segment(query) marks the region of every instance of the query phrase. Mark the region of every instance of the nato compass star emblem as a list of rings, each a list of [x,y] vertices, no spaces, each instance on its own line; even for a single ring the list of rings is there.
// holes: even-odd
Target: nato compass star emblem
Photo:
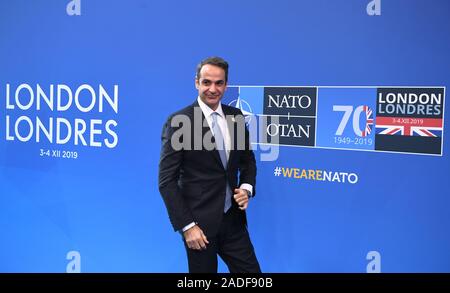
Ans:
[[[253,114],[250,106],[249,103],[239,97],[238,98],[232,101],[227,105],[232,106],[241,110],[245,118],[245,121],[247,125],[250,121]]]

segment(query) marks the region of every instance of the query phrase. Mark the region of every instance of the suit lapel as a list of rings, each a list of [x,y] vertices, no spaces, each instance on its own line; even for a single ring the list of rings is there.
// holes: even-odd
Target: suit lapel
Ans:
[[[211,130],[207,121],[206,122],[206,118],[197,101],[196,100],[192,106],[194,107],[198,107],[200,109],[202,117],[202,146],[203,144],[203,139],[205,135],[209,132],[212,134],[212,130]],[[217,145],[216,148],[208,153],[210,153],[216,160],[219,165],[223,167],[222,161],[221,160],[220,155],[217,149]]]

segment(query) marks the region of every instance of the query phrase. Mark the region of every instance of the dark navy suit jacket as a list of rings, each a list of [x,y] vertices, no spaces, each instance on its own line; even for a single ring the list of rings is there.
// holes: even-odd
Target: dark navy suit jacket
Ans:
[[[197,101],[191,105],[171,115],[163,127],[162,136],[162,145],[159,166],[159,189],[167,209],[170,221],[175,231],[179,231],[188,224],[196,222],[203,231],[207,237],[216,236],[222,219],[225,200],[226,183],[230,185],[232,192],[243,183],[247,183],[253,186],[253,197],[256,193],[256,166],[254,154],[251,148],[248,131],[245,125],[244,116],[239,109],[222,104],[222,110],[227,118],[227,123],[230,133],[232,149],[230,151],[227,168],[221,162],[219,153],[216,149],[208,150],[202,143],[199,147],[198,142],[212,137],[211,131],[199,106]],[[179,113],[190,120],[189,132],[190,136],[184,135],[180,136],[182,124],[171,126],[172,121]],[[240,224],[247,225],[245,210],[241,212],[233,198],[233,208],[239,213]],[[176,150],[171,143],[171,138],[175,135],[177,140],[181,141],[185,147]],[[194,120],[194,109],[196,109],[196,118],[201,117],[201,122]],[[239,130],[241,134],[242,141],[237,140]],[[194,148],[197,141],[197,149]]]

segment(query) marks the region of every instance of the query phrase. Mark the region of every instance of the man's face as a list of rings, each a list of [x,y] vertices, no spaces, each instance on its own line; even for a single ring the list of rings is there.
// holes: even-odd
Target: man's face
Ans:
[[[203,102],[209,106],[212,110],[216,110],[221,100],[226,89],[225,72],[222,68],[214,65],[207,64],[201,67],[199,78],[195,80],[195,83],[199,93],[199,96]]]

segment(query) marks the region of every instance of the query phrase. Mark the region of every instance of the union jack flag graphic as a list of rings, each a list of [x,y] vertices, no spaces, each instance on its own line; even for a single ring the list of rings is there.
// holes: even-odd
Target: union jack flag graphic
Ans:
[[[432,137],[442,137],[442,132],[443,128],[442,119],[432,118],[420,118],[398,117],[376,117],[376,134],[387,135],[415,136]]]
[[[365,112],[366,118],[366,123],[365,128],[362,132],[362,137],[365,137],[371,133],[373,126],[374,121],[373,120],[373,113],[372,109],[367,106],[363,106],[363,111]]]

